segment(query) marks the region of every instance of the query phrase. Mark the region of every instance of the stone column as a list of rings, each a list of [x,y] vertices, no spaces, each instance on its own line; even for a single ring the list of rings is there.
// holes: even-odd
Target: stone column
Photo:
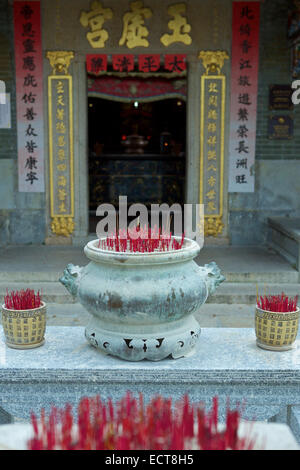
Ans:
[[[86,58],[86,54],[77,54],[74,63],[74,119],[74,179],[75,191],[74,195],[75,215],[75,225],[74,234],[72,238],[73,244],[78,245],[83,245],[86,241],[88,235],[89,225],[89,191],[88,168],[88,104],[87,85]]]
[[[200,161],[199,157],[200,153],[200,142],[199,138],[200,126],[200,85],[199,81],[200,73],[200,64],[197,56],[187,57],[187,66],[188,70],[187,81],[187,131],[186,154],[186,174],[185,197],[185,203],[195,204],[199,203],[199,169]]]

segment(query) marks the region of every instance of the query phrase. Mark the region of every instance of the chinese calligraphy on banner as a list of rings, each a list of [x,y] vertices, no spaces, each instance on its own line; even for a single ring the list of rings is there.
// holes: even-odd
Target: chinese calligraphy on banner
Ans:
[[[96,74],[96,75],[107,70],[107,55],[105,54],[100,54],[96,55],[92,54],[87,54],[86,57],[86,61],[87,71],[90,73]]]
[[[137,71],[147,73],[160,72],[164,72],[180,74],[186,70],[186,54],[167,54],[162,58],[163,65],[161,65],[161,56],[158,54],[140,54],[136,56],[132,54],[112,54],[111,67],[108,63],[107,55],[103,54],[87,54],[86,59],[87,72],[94,75],[98,75],[107,71],[110,66],[113,72],[123,72],[127,73]]]
[[[202,143],[201,148],[201,156],[205,146],[206,150],[206,162],[202,161],[200,166],[205,167],[206,178],[204,180],[202,185],[203,195],[203,200],[205,204],[205,214],[208,216],[222,216],[222,197],[223,191],[222,186],[223,182],[224,148],[224,127],[225,105],[225,76],[221,75],[215,76],[202,76],[202,89],[201,130]],[[205,168],[202,168],[203,173]]]
[[[224,63],[229,57],[226,51],[200,51],[199,56],[205,69],[205,73],[201,77],[201,94],[200,103],[201,107],[200,142],[200,204],[205,204],[205,218],[204,235],[216,237],[222,233],[224,227],[223,216],[223,190],[224,166],[225,113],[226,77],[222,70]]]
[[[143,72],[149,72],[149,73],[158,71],[160,68],[160,55],[158,54],[140,54],[138,57],[138,62],[139,70]]]
[[[120,72],[130,72],[134,70],[134,58],[133,54],[123,55],[116,54],[112,56],[112,64],[113,70]]]
[[[49,161],[50,183],[50,199],[51,229],[54,234],[68,237],[74,230],[74,166],[73,143],[73,105],[72,76],[68,74],[68,68],[74,56],[73,52],[61,51],[48,51],[47,56],[53,69],[53,74],[48,76],[48,100],[49,122]]]
[[[254,169],[255,157],[256,123],[257,93],[259,52],[259,2],[233,2],[232,31],[232,57],[231,76],[230,137],[229,160],[229,192],[254,192]]]
[[[43,156],[44,152],[43,123],[42,53],[41,34],[40,5],[39,1],[30,2],[22,1],[14,1],[14,29],[15,51],[16,79],[17,125],[19,192],[44,192],[44,161]]]

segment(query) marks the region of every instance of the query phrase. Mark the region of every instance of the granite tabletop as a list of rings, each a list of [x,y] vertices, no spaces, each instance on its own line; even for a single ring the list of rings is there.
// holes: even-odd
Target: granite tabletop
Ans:
[[[156,380],[169,381],[179,380],[190,382],[209,381],[222,382],[227,381],[251,382],[259,380],[283,383],[300,383],[300,337],[295,341],[295,349],[283,352],[267,351],[257,347],[254,328],[203,328],[195,352],[192,356],[178,359],[166,359],[156,362],[148,361],[130,362],[106,355],[89,344],[85,339],[83,327],[61,327],[49,326],[46,331],[45,344],[39,348],[26,350],[17,350],[6,347],[2,327],[0,327],[0,381],[31,381],[35,379],[41,381],[57,380],[66,381],[71,377],[81,379],[104,381],[108,378],[117,382],[128,381],[129,377],[139,380],[151,381],[154,375]]]

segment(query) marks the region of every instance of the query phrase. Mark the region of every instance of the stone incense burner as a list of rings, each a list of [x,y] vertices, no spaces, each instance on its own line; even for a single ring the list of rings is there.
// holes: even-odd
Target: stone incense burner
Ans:
[[[60,281],[73,296],[77,296],[80,302],[92,317],[85,331],[86,338],[94,346],[109,354],[131,361],[146,359],[157,361],[171,355],[174,358],[186,356],[193,352],[200,333],[200,327],[193,314],[224,279],[217,265],[213,262],[200,268],[194,260],[201,248],[195,241],[185,238],[181,249],[148,253],[117,252],[99,248],[99,240],[93,240],[85,246],[84,251],[90,263],[82,268],[69,263]]]

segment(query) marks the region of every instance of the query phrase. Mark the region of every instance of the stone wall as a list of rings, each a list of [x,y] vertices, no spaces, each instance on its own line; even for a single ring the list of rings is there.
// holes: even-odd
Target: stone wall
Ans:
[[[287,84],[291,82],[291,70],[290,52],[287,41],[287,0],[265,0],[261,5],[260,58],[257,122],[256,162],[256,184],[255,193],[234,193],[228,195],[228,215],[230,243],[243,245],[264,244],[267,234],[267,217],[273,215],[300,215],[299,187],[300,129],[300,104],[289,113],[294,117],[294,138],[289,141],[279,141],[269,140],[267,134],[268,117],[272,113],[268,108],[269,84]],[[14,62],[12,11],[12,0],[0,0],[0,79],[5,81],[7,90],[11,93],[12,109],[12,129],[0,129],[0,245],[22,243],[44,243],[47,223],[49,225],[48,203],[44,193],[19,193],[17,187],[17,157]],[[77,93],[74,97],[75,127],[75,183],[80,187],[86,186],[84,164],[85,155],[84,138],[77,132],[79,128],[85,132],[85,124],[77,111],[86,102],[84,58],[86,53],[100,52],[90,47],[85,36],[87,32],[79,23],[80,10],[89,10],[90,1],[72,0],[72,8],[66,16],[66,2],[59,0],[42,0],[43,26],[43,50],[67,49],[76,51],[76,58],[71,66]],[[231,0],[188,0],[189,10],[188,18],[192,24],[193,42],[189,50],[198,71],[197,52],[201,49],[223,49],[230,53],[231,9]],[[149,4],[156,15],[151,40],[151,52],[186,52],[184,45],[172,45],[168,51],[162,50],[158,38],[162,31],[166,32],[166,11],[159,18],[157,13],[161,8],[160,0],[148,0]],[[141,48],[131,51],[124,48],[115,48],[121,32],[121,17],[107,26],[111,39],[103,53],[122,52],[145,53]],[[198,202],[199,186],[199,160],[193,166],[194,175],[188,194],[188,202]],[[86,201],[80,193],[76,200],[77,227],[84,226],[87,209]],[[196,104],[189,116],[190,129],[197,145],[199,122]],[[129,7],[129,0],[112,0],[111,5],[116,12],[120,7],[123,14]],[[47,97],[45,93],[45,130],[46,189],[48,172],[47,165],[48,154],[47,145]],[[45,87],[50,71],[48,62],[45,58]],[[230,63],[223,66],[229,79]],[[194,22],[199,16],[202,20],[201,28]],[[196,77],[190,84],[197,85]],[[198,91],[194,89],[194,96],[198,97]]]
[[[234,245],[263,245],[266,241],[268,228],[267,223],[267,218],[274,216],[296,216],[300,217],[300,185],[299,170],[300,164],[299,160],[277,160],[256,160],[256,191],[253,193],[234,193],[230,195],[230,201],[229,224],[231,235],[231,243]]]
[[[168,23],[171,18],[168,14],[168,6],[178,2],[154,0],[144,0],[144,6],[151,8],[153,15],[147,22],[149,47],[135,47],[131,49],[119,43],[123,28],[123,18],[130,8],[131,0],[112,0],[102,4],[110,7],[114,13],[112,19],[105,22],[104,27],[107,31],[108,37],[104,48],[93,48],[88,40],[89,27],[83,27],[79,21],[81,12],[90,10],[91,2],[86,0],[72,0],[72,9],[68,9],[68,3],[61,0],[42,0],[42,16],[48,20],[43,22],[43,50],[58,50],[62,49],[75,51],[75,56],[70,66],[70,72],[73,77],[74,131],[75,205],[75,228],[72,240],[73,244],[83,244],[86,239],[87,222],[88,192],[88,182],[86,173],[87,163],[87,137],[86,128],[87,124],[86,101],[86,53],[103,53],[109,55],[115,53],[130,53],[135,55],[149,53],[165,54],[174,52],[186,54],[188,66],[188,92],[187,101],[188,115],[186,200],[190,203],[199,203],[200,165],[200,77],[204,72],[204,68],[198,56],[200,50],[224,50],[230,52],[231,36],[231,0],[186,0],[188,21],[191,25],[192,44],[175,43],[166,48],[160,41],[162,34],[169,33]],[[221,237],[227,241],[227,190],[225,184],[224,193],[224,218],[225,226]],[[229,121],[229,107],[227,107],[225,119],[225,147],[227,152],[228,125]],[[223,69],[229,84],[230,70],[230,61],[226,60]],[[45,61],[44,74],[50,73],[49,64]],[[229,87],[227,85],[226,102],[229,103]],[[48,233],[47,244],[54,234]],[[227,182],[227,167],[224,174]]]
[[[255,193],[235,193],[229,194],[229,216],[230,238],[232,244],[254,245],[265,243],[267,236],[267,218],[271,216],[300,216],[300,209],[300,105],[294,107],[293,111],[269,111],[269,85],[276,84],[290,84],[292,80],[291,71],[291,52],[288,46],[287,35],[287,8],[288,2],[284,0],[267,0],[261,3],[260,52],[257,118],[256,163]],[[290,140],[269,140],[268,135],[268,120],[270,115],[289,114],[294,118],[294,137]]]

